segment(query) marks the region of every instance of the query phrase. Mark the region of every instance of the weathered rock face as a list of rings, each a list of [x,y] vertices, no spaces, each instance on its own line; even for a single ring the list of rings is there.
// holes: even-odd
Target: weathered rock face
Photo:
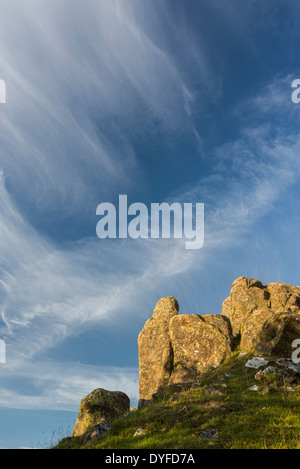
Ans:
[[[300,287],[291,286],[286,284],[280,283],[270,283],[266,287],[270,295],[270,308],[275,312],[279,312],[300,313]]]
[[[173,317],[170,322],[170,335],[174,358],[172,373],[170,379],[170,383],[192,382],[196,382],[206,373],[218,367],[225,359],[230,357],[231,353],[231,329],[229,321],[225,317],[214,315],[201,316],[188,314]]]
[[[196,381],[207,372],[215,368],[231,354],[231,344],[232,336],[230,323],[228,318],[217,315],[198,316],[194,315],[178,315],[178,304],[174,297],[167,297],[160,300],[156,306],[152,318],[146,322],[145,326],[138,338],[139,350],[139,385],[140,407],[154,395],[162,389],[171,384],[190,382]]]
[[[222,315],[227,316],[230,320],[234,337],[241,332],[241,328],[245,321],[255,310],[264,308],[269,306],[268,299],[268,295],[264,287],[260,281],[243,277],[241,277],[234,281],[231,288],[230,297],[225,300],[223,304]]]
[[[241,329],[241,341],[240,346],[242,350],[251,350],[255,346],[257,339],[259,333],[265,322],[273,316],[273,312],[269,309],[258,309],[253,312],[246,318],[244,323]]]
[[[300,314],[300,287],[296,287],[280,283],[272,283],[266,286],[262,285],[260,281],[243,277],[239,277],[232,285],[230,297],[225,300],[223,304],[222,314],[230,319],[234,336],[241,335],[241,342],[240,347],[244,350],[250,350],[258,346],[258,339],[260,344],[258,350],[266,354],[274,354],[283,353],[282,341],[286,342],[285,353],[284,357],[290,356],[291,352],[291,341],[288,347],[288,342],[293,335],[291,331],[288,334],[288,326],[283,327],[282,320],[274,319],[283,312],[286,316],[291,315],[289,322],[296,327],[296,323],[292,319],[292,315]],[[295,328],[294,333],[299,334]],[[267,329],[264,324],[269,324]]]
[[[73,436],[80,436],[100,424],[104,424],[108,425],[115,420],[129,412],[130,406],[130,399],[124,392],[117,392],[107,391],[103,389],[96,389],[82,400],[80,406],[79,413],[76,424],[73,431]]]
[[[147,321],[138,338],[139,352],[139,372],[140,376],[139,385],[139,390],[140,400],[149,400],[159,389],[159,388],[167,383],[170,377],[172,370],[172,365],[173,361],[172,350],[169,332],[169,324],[172,317],[178,315],[179,307],[176,299],[170,296],[160,300],[155,307],[152,318]]]

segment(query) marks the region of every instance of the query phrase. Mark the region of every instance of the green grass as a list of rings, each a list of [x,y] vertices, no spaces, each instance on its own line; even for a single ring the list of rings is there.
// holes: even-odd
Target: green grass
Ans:
[[[254,378],[256,371],[245,368],[246,357],[240,358],[237,354],[233,354],[232,358],[218,368],[216,372],[198,386],[187,391],[182,391],[174,403],[171,393],[163,395],[161,399],[140,410],[131,413],[126,417],[115,421],[109,434],[102,439],[84,446],[82,438],[65,438],[54,449],[140,449],[144,448],[153,449],[238,449],[243,448],[252,449],[300,449],[300,385],[295,392],[288,392],[285,386],[275,389],[271,393],[263,395],[258,392],[249,391],[249,387],[259,383]],[[199,438],[199,432],[210,428],[217,429],[219,436],[218,440],[206,440]],[[219,396],[207,395],[206,389],[213,385],[224,386],[219,388],[223,395]],[[138,428],[142,428],[146,432],[141,436],[137,437],[133,436]],[[225,373],[232,373],[231,377],[225,377]],[[263,389],[265,385],[258,385]]]

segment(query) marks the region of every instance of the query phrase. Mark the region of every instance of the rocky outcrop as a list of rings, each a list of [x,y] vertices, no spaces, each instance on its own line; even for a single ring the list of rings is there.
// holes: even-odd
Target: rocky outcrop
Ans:
[[[179,308],[177,300],[173,297],[169,296],[160,300],[155,307],[152,318],[147,321],[138,338],[139,352],[139,372],[140,376],[139,385],[139,390],[140,400],[148,400],[164,385],[168,383],[172,371],[173,361],[173,354],[170,337],[169,330],[170,321],[173,317],[178,315]]]
[[[97,430],[98,432],[100,427],[102,432],[104,428],[109,428],[109,427],[113,421],[125,415],[130,410],[130,399],[125,393],[108,391],[103,389],[96,389],[82,400],[80,406],[79,413],[76,424],[73,431],[73,436],[80,436],[91,430]]]
[[[221,315],[212,315],[180,314],[177,300],[170,295],[158,301],[152,316],[146,323],[138,338],[139,352],[139,407],[158,397],[166,388],[179,390],[180,386],[189,386],[199,382],[229,357],[238,343],[240,350],[249,351],[271,359],[290,359],[293,351],[292,346],[295,339],[300,339],[300,288],[280,283],[272,283],[265,286],[259,280],[241,277],[233,282],[230,295],[224,302]],[[91,432],[90,438],[94,438],[105,432],[113,420],[122,416],[129,411],[130,405],[128,396],[120,392],[113,392],[97,389],[82,400],[77,421],[74,429],[73,437]]]
[[[188,390],[201,389],[201,399],[210,395],[213,399],[224,398],[228,385],[225,381],[241,370],[235,360],[244,364],[246,374],[251,373],[257,384],[248,383],[249,374],[242,378],[249,391],[264,395],[272,392],[293,393],[300,391],[300,366],[293,352],[300,340],[300,288],[280,283],[263,284],[258,280],[240,277],[232,285],[230,296],[223,302],[222,315],[213,315],[179,314],[178,301],[173,297],[169,296],[158,301],[152,316],[146,323],[138,338],[139,352],[139,374],[140,408],[152,401],[154,406],[164,392],[173,393],[170,402],[173,406],[183,401],[189,394]],[[123,393],[97,389],[82,400],[77,421],[72,436],[82,436],[83,445],[98,441],[110,432],[114,420],[127,416],[130,410],[130,399]],[[232,357],[233,373],[228,372],[229,360],[221,373],[213,373],[224,361],[231,357],[233,351],[240,352]],[[204,405],[226,412],[234,410],[212,401]],[[198,437],[214,439],[214,429],[205,429]],[[137,427],[132,435],[136,438],[142,438],[148,429]],[[185,405],[180,410],[165,414],[176,418],[180,413],[188,411],[190,405]],[[204,386],[203,379],[209,375],[209,385]],[[161,405],[158,409],[163,411],[166,407]]]
[[[230,322],[228,318],[217,315],[200,316],[196,315],[178,315],[179,308],[176,299],[172,297],[167,297],[160,300],[157,304],[151,319],[147,321],[138,339],[139,349],[139,385],[140,407],[166,386],[178,383],[194,382],[199,380],[201,376],[214,369],[221,363],[230,356],[232,337]]]
[[[281,283],[272,283],[264,286],[259,280],[241,277],[233,282],[230,295],[224,302],[221,315],[212,315],[178,314],[179,308],[175,297],[162,298],[157,304],[152,318],[147,321],[139,337],[140,406],[154,397],[168,386],[198,382],[208,373],[216,368],[231,355],[233,348],[239,346],[240,350],[256,352],[267,357],[286,359],[291,359],[293,341],[300,338],[300,288]]]
[[[222,314],[228,317],[231,323],[234,337],[241,336],[240,348],[248,351],[255,349],[264,354],[286,357],[291,356],[291,344],[293,340],[300,337],[299,334],[298,315],[300,319],[300,287],[296,287],[281,283],[274,283],[264,286],[260,281],[243,277],[239,277],[232,285],[230,296],[223,302]]]

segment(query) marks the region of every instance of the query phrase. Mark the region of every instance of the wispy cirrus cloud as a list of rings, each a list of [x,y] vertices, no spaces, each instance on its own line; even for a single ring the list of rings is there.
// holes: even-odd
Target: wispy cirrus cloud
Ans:
[[[24,4],[15,1],[9,2],[5,0],[0,7],[2,20],[0,51],[0,70],[8,85],[8,103],[4,112],[0,113],[1,142],[0,165],[9,181],[10,189],[20,205],[29,204],[43,217],[43,210],[58,217],[65,213],[75,213],[86,204],[96,196],[111,196],[113,184],[122,185],[123,191],[132,186],[133,181],[138,181],[139,162],[129,139],[141,137],[146,127],[150,130],[156,120],[167,130],[177,130],[191,126],[189,106],[193,100],[193,93],[171,57],[157,45],[151,35],[145,33],[134,13],[135,3],[127,4],[114,0],[110,2],[89,0],[83,8],[82,2],[73,1],[71,10],[69,0],[51,2],[30,0]],[[156,5],[149,5],[149,16],[155,15]],[[203,71],[208,69],[203,56]]]
[[[77,411],[83,397],[99,387],[113,391],[123,391],[129,396],[133,405],[137,405],[138,395],[138,369],[126,367],[115,367],[95,366],[77,363],[67,363],[52,361],[34,362],[27,362],[25,367],[23,360],[13,362],[8,369],[2,368],[1,375],[6,384],[1,386],[0,406],[9,408]],[[23,392],[18,385],[22,380],[24,384]]]
[[[127,298],[129,307],[132,294],[158,276],[164,277],[181,271],[179,258],[173,248],[163,250],[156,244],[147,248],[130,245],[124,249],[123,245],[100,247],[99,242],[76,235],[77,243],[61,246],[47,231],[47,226],[65,226],[80,218],[81,227],[90,219],[100,198],[112,196],[117,186],[123,191],[139,186],[139,161],[130,141],[133,133],[138,138],[157,121],[167,131],[178,131],[192,125],[190,105],[195,97],[174,59],[155,39],[159,27],[146,33],[136,11],[136,4],[90,0],[83,8],[82,2],[56,1],[51,2],[30,0],[26,4],[4,1],[1,5],[0,70],[8,85],[8,103],[0,115],[1,140],[0,167],[3,171],[0,183],[1,211],[0,220],[2,336],[10,342],[10,361],[21,355],[26,362],[79,330],[119,309]],[[149,4],[149,15],[156,15],[158,5]],[[205,54],[198,52],[200,66]],[[207,70],[206,63],[202,69],[203,81]],[[159,260],[152,262],[156,252]],[[186,35],[186,46],[191,43]],[[136,281],[137,271],[141,278]]]

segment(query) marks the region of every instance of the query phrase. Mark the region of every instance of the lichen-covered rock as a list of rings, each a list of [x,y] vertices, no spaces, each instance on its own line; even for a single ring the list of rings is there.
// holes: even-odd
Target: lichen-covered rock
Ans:
[[[265,286],[260,281],[243,277],[241,277],[233,282],[230,295],[223,303],[222,314],[230,319],[234,337],[240,335],[241,339],[240,347],[244,350],[250,350],[255,348],[258,337],[264,325],[267,321],[272,321],[275,316],[281,313],[290,314],[300,314],[300,287],[296,287],[281,283],[271,283]]]
[[[83,445],[85,445],[91,442],[96,441],[102,438],[107,435],[107,434],[110,430],[110,426],[109,426],[105,423],[101,423],[90,429],[92,430],[87,431],[84,437]]]
[[[250,350],[254,347],[256,343],[257,337],[262,327],[266,321],[272,317],[274,313],[269,309],[258,309],[253,312],[246,318],[244,323],[241,328],[241,337],[240,348],[243,350]]]
[[[73,436],[80,436],[100,424],[110,425],[115,420],[125,415],[130,410],[130,399],[125,393],[117,391],[109,391],[102,389],[96,389],[82,400],[81,403],[76,424],[73,431]]]
[[[260,331],[257,338],[256,351],[265,355],[280,358],[290,358],[292,351],[292,344],[295,339],[299,339],[300,335],[300,314],[284,313],[278,313],[273,315],[270,319],[265,322]]]
[[[295,379],[295,373],[289,370],[283,368],[279,368],[275,366],[268,366],[268,367],[260,371],[255,375],[255,379],[270,386],[275,387],[291,384]]]
[[[139,388],[140,404],[151,399],[154,394],[163,386],[168,383],[172,371],[173,361],[173,356],[171,343],[169,333],[169,324],[172,317],[178,315],[179,308],[177,300],[173,297],[169,296],[159,300],[154,310],[152,318],[147,321],[138,338],[139,352]]]
[[[216,368],[227,358],[231,356],[231,328],[227,319],[220,316],[213,315],[201,316],[188,314],[173,317],[170,322],[170,335],[174,358],[173,371],[170,379],[170,383],[190,382],[198,381],[202,376]]]
[[[232,329],[230,321],[226,316],[214,314],[210,314],[212,315],[202,315],[201,318],[206,322],[217,328],[221,333],[227,337],[231,346],[232,338]]]
[[[300,287],[292,286],[277,282],[279,283],[271,283],[267,285],[267,289],[270,295],[270,308],[276,313],[287,312],[296,313],[300,313]]]
[[[241,328],[248,316],[254,311],[268,306],[268,294],[260,281],[244,277],[240,277],[234,281],[231,288],[230,297],[225,300],[223,304],[222,315],[227,316],[230,320],[232,328],[233,334],[235,336],[241,333]]]

